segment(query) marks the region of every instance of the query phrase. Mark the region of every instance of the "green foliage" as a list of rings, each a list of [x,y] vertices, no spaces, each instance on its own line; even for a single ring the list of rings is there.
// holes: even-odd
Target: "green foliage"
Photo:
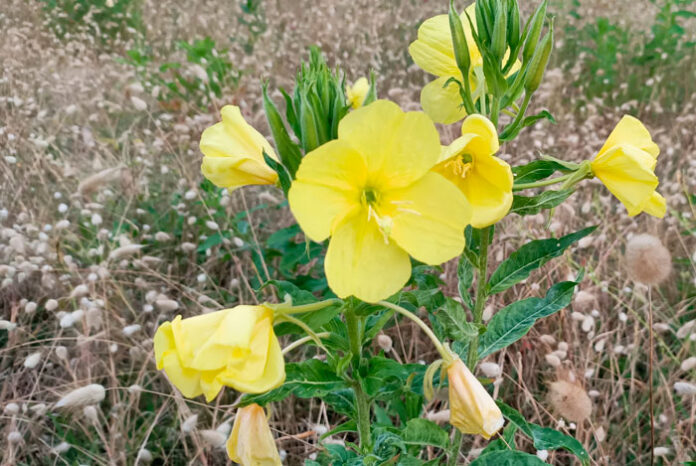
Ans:
[[[577,58],[582,53],[586,57],[579,65],[579,74],[574,83],[582,92],[588,101],[596,97],[606,100],[605,104],[616,105],[634,101],[642,105],[655,100],[674,110],[694,91],[694,80],[690,78],[696,59],[696,51],[693,30],[696,14],[688,8],[694,4],[694,0],[650,0],[659,8],[649,30],[640,30],[627,29],[607,18],[601,17],[581,27],[575,24],[583,22],[578,10],[581,4],[578,0],[574,0],[570,13],[576,20],[572,20],[564,27],[566,39],[560,52],[564,68],[571,69],[578,66]]]
[[[593,232],[597,227],[589,227],[557,239],[534,240],[524,245],[510,255],[493,273],[489,279],[488,285],[489,293],[493,294],[501,292],[527,278],[532,271],[542,266],[550,260],[561,255],[572,244]]]
[[[156,93],[157,99],[171,106],[184,103],[204,108],[212,104],[214,98],[222,98],[224,93],[237,88],[241,74],[227,56],[227,49],[218,49],[214,40],[208,37],[190,42],[180,41],[175,42],[175,47],[185,53],[186,61],[173,61],[157,64],[153,52],[147,47],[139,47],[128,50],[126,58],[120,61],[134,66],[143,87],[149,92]]]
[[[103,45],[113,44],[117,40],[124,40],[142,35],[145,29],[142,18],[141,9],[141,0],[39,0],[43,5],[43,10],[47,16],[49,25],[58,38],[64,38],[67,34],[74,35],[84,33],[94,37]]]
[[[498,311],[489,322],[486,331],[479,340],[478,354],[481,358],[510,345],[524,336],[538,319],[551,315],[569,305],[575,288],[580,280],[576,282],[567,281],[553,285],[548,291],[544,298],[538,298],[534,297],[515,302]]]
[[[494,451],[483,455],[471,462],[471,466],[541,466],[547,464],[536,456],[519,451],[511,450],[503,450],[499,451]]]

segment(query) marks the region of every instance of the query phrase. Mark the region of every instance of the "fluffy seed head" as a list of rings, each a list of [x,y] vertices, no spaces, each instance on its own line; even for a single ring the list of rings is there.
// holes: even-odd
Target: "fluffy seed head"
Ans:
[[[99,403],[105,399],[105,389],[102,385],[96,384],[91,384],[86,386],[73,390],[61,398],[55,405],[56,408],[64,408],[69,409],[89,405],[94,405]]]
[[[632,237],[628,242],[625,255],[628,272],[632,279],[646,285],[656,285],[664,281],[670,274],[672,267],[671,255],[661,242],[659,238],[648,234],[642,234]]]
[[[592,404],[591,400],[584,389],[580,385],[563,380],[559,380],[550,384],[548,397],[550,403],[555,410],[557,412],[566,419],[575,422],[580,423],[589,418],[592,412]]]
[[[683,381],[679,381],[674,384],[674,389],[679,395],[686,396],[692,396],[696,395],[696,386],[695,384]]]

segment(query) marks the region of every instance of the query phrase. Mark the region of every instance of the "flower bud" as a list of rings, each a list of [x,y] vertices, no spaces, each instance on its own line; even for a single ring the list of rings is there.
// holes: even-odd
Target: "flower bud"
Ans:
[[[479,434],[488,439],[504,425],[504,419],[500,410],[493,399],[478,380],[461,360],[457,359],[448,368],[447,373],[449,385],[450,423],[463,433],[474,434]]]
[[[540,43],[529,64],[525,78],[525,83],[524,88],[529,95],[537,90],[541,82],[546,69],[553,46],[553,23],[551,23],[550,30],[543,38]]]
[[[527,64],[533,55],[540,37],[546,15],[547,0],[544,0],[542,4],[537,9],[532,16],[525,27],[526,39],[523,51],[523,63]]]
[[[227,441],[227,451],[231,460],[243,466],[265,465],[269,466],[282,465],[281,460],[263,408],[256,404],[251,404],[238,410],[233,426],[231,435]]]
[[[345,91],[348,102],[353,109],[357,109],[363,105],[368,94],[370,90],[370,84],[366,77],[360,77],[352,86],[347,86]]]
[[[503,7],[500,5],[495,14],[495,21],[492,40],[492,52],[497,62],[500,63],[504,55],[507,48],[507,13]]]
[[[456,11],[454,5],[454,1],[450,1],[449,18],[449,22],[453,45],[455,58],[458,67],[464,79],[468,79],[471,62],[470,54],[466,37],[461,20],[460,16]]]

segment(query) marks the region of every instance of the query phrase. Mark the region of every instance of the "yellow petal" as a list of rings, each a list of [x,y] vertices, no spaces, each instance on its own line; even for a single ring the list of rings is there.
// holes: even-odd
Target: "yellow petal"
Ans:
[[[232,461],[243,466],[281,466],[282,464],[278,451],[263,408],[255,404],[238,409],[231,433],[226,445],[228,455]]]
[[[335,140],[323,145],[306,155],[302,161],[288,195],[290,208],[302,229],[310,239],[319,242],[325,240],[330,234],[333,227],[355,208],[359,206],[361,191],[367,180],[367,168],[364,158],[345,141]]]
[[[647,203],[643,207],[643,211],[648,214],[658,218],[663,218],[666,213],[666,202],[665,198],[658,193],[654,191]]]
[[[277,174],[265,164],[263,157],[263,150],[271,157],[277,160],[277,156],[266,139],[245,121],[241,114],[239,107],[227,105],[221,109],[222,121],[206,129],[201,136],[200,149],[204,156],[202,167],[202,173],[216,185],[233,189],[246,184],[273,184],[277,179]]]
[[[650,199],[658,184],[658,180],[653,171],[657,160],[650,154],[644,151],[628,145],[618,145],[599,155],[591,162],[592,171],[612,193],[616,197],[623,203],[631,216],[636,215],[641,212],[643,205]]]
[[[445,77],[441,77],[429,83],[421,89],[421,105],[425,113],[436,123],[449,124],[459,121],[466,117],[467,113],[462,103],[458,84],[453,82],[444,87],[449,78]]]
[[[209,339],[213,336],[219,323],[224,319],[225,315],[228,310],[224,310],[185,319],[178,315],[172,322],[172,330],[176,344],[177,353],[184,366],[192,369],[205,370],[209,370],[209,367],[202,368],[196,367],[197,362],[197,355],[200,351],[205,349],[208,344]]]
[[[349,103],[354,110],[362,106],[368,93],[370,89],[370,84],[366,77],[361,77],[351,86],[346,87],[346,96]]]
[[[599,152],[600,155],[604,153],[618,145],[625,145],[632,146],[646,152],[656,158],[659,154],[659,147],[652,140],[650,133],[638,119],[629,115],[625,115],[617,125],[608,138],[605,144]]]
[[[203,390],[200,384],[201,372],[182,367],[180,360],[175,353],[169,353],[162,359],[162,367],[172,384],[177,387],[185,397],[192,398],[196,397],[202,394]]]
[[[425,174],[437,161],[440,150],[439,135],[432,121],[422,112],[403,112],[394,102],[380,100],[350,113],[340,121],[338,131],[339,139],[346,141],[365,158],[368,172],[368,184],[380,190],[407,186]]]
[[[430,172],[411,186],[387,193],[385,202],[394,205],[390,238],[416,259],[427,264],[438,265],[460,255],[465,245],[464,230],[471,217],[471,208],[466,199],[459,189],[439,174]]]
[[[374,219],[368,220],[367,212],[363,210],[357,214],[347,218],[338,226],[331,239],[325,260],[325,271],[329,285],[336,295],[342,298],[353,296],[367,302],[374,302],[387,298],[400,290],[408,281],[411,271],[409,255],[393,241],[387,241],[377,226]]]
[[[176,347],[170,322],[164,322],[157,330],[154,337],[154,349],[157,368],[159,370],[163,370],[163,360],[166,354],[177,349]]]
[[[425,20],[419,28],[417,40],[410,44],[409,48],[409,52],[415,63],[425,71],[440,77],[461,76],[455,60],[448,15],[439,15]]]
[[[512,204],[513,199],[512,188],[514,180],[510,166],[502,160],[493,156],[475,158],[471,169],[461,185],[464,193],[471,204],[473,211],[471,223],[474,228],[483,228],[499,221],[507,214]]]
[[[463,137],[471,134],[478,136],[471,139],[466,148],[467,153],[479,157],[489,156],[496,153],[499,149],[500,145],[496,128],[490,120],[484,116],[479,114],[475,114],[466,118],[462,125],[461,131]]]
[[[223,187],[231,190],[247,185],[262,185],[275,184],[278,178],[277,173],[270,168],[266,164],[255,159],[247,158],[225,157],[206,157],[202,160],[201,171],[204,176],[214,184],[219,187]]]

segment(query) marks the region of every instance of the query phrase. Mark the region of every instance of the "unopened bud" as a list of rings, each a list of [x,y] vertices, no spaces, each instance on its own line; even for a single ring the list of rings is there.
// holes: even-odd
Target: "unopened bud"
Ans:
[[[553,23],[551,23],[550,30],[541,41],[529,65],[525,79],[524,89],[529,95],[537,90],[542,80],[547,65],[549,60],[550,54],[553,48]]]
[[[453,45],[455,58],[458,67],[464,79],[468,79],[470,66],[470,54],[466,38],[460,16],[457,13],[454,6],[454,1],[451,0],[449,11],[449,22]]]
[[[546,15],[547,0],[544,0],[534,13],[525,27],[526,39],[523,51],[523,61],[525,64],[529,62],[533,55],[540,37]]]

